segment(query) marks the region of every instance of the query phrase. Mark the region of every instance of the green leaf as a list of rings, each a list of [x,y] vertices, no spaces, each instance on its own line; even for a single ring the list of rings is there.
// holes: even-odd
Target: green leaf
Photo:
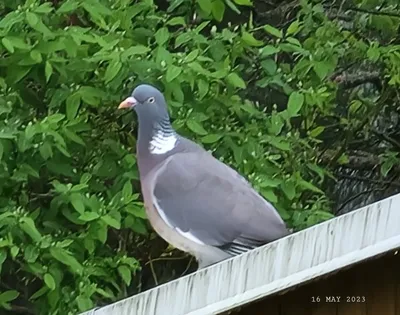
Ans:
[[[169,82],[173,81],[176,78],[181,74],[183,68],[172,65],[169,65],[166,74],[166,81]]]
[[[121,58],[126,58],[137,55],[141,55],[145,54],[150,51],[150,48],[142,45],[136,45],[138,46],[134,46],[130,47],[124,51],[121,55]]]
[[[50,254],[57,260],[63,264],[64,264],[70,267],[72,272],[77,272],[75,273],[81,274],[83,270],[83,268],[81,264],[77,261],[75,257],[74,257],[68,252],[62,248],[56,247],[51,247],[50,250]]]
[[[66,127],[62,127],[62,129],[64,133],[67,137],[68,138],[74,142],[83,146],[85,146],[85,143],[77,134]]]
[[[36,14],[35,14],[31,12],[26,12],[26,20],[31,27],[35,28],[38,23],[39,23],[39,19]]]
[[[275,54],[281,51],[280,50],[280,49],[271,45],[266,45],[266,46],[262,48],[261,52],[261,56],[265,57],[268,56]]]
[[[29,217],[22,217],[20,220],[20,226],[23,231],[31,237],[34,242],[40,242],[41,238],[42,240],[42,236],[40,233],[37,229],[33,220]]]
[[[82,196],[80,194],[76,193],[72,194],[71,193],[70,200],[71,204],[72,204],[76,211],[80,213],[81,214],[83,214],[85,210],[85,208],[84,204],[82,200]]]
[[[275,61],[270,58],[267,59],[262,61],[261,64],[262,67],[266,72],[267,73],[272,76],[277,73],[277,65]]]
[[[131,270],[125,265],[122,265],[118,266],[118,272],[125,283],[129,286],[131,282]]]
[[[199,54],[199,50],[197,49],[196,49],[192,51],[185,57],[185,62],[189,63],[194,61],[197,58]]]
[[[221,22],[224,16],[225,10],[225,5],[223,1],[221,0],[214,0],[212,3],[212,14],[215,19],[216,20],[220,22]]]
[[[164,27],[159,29],[158,30],[155,34],[155,39],[158,45],[162,46],[163,45],[169,40],[170,35],[168,29],[169,28]]]
[[[131,198],[132,194],[132,186],[131,181],[127,181],[124,185],[122,191],[122,195],[125,200],[129,200]]]
[[[115,78],[122,68],[122,64],[120,60],[118,59],[113,59],[109,64],[106,70],[104,77],[105,82],[107,83],[111,81]]]
[[[242,39],[247,45],[255,47],[263,46],[265,44],[261,41],[256,39],[252,34],[245,31],[243,31],[242,38]]]
[[[56,284],[54,279],[52,275],[48,273],[47,272],[44,276],[44,281],[47,286],[50,290],[54,290],[56,288]]]
[[[277,203],[278,201],[278,199],[276,195],[271,189],[267,188],[262,188],[260,192],[263,197],[268,201],[272,203]]]
[[[37,247],[30,244],[28,244],[25,249],[24,252],[24,259],[29,263],[34,263],[37,259],[39,256],[40,252],[38,248]]]
[[[15,246],[12,246],[10,250],[11,257],[14,258],[17,256],[20,250],[19,247]]]
[[[7,258],[7,254],[6,250],[0,249],[0,273],[1,275],[2,266],[5,261]]]
[[[334,64],[328,61],[315,61],[313,64],[313,68],[315,72],[321,80],[325,79],[329,73],[331,73],[334,69]]]
[[[301,179],[297,181],[298,185],[303,187],[305,189],[313,191],[319,193],[323,194],[323,191],[318,188],[311,183],[302,179]]]
[[[173,26],[178,25],[182,25],[182,26],[186,25],[186,22],[184,18],[180,16],[176,17],[174,17],[169,20],[168,20],[166,24],[169,25]]]
[[[140,207],[136,205],[128,205],[125,207],[125,211],[135,216],[136,217],[144,219],[147,219],[147,217],[146,213],[144,209],[144,207]]]
[[[241,14],[241,12],[234,3],[230,0],[225,0],[226,5],[234,12],[238,14]]]
[[[304,103],[304,95],[299,92],[296,91],[292,93],[291,94],[288,101],[287,110],[289,114],[290,117],[292,117],[296,116],[302,107]]]
[[[56,12],[58,14],[60,14],[72,12],[76,10],[79,6],[80,4],[78,1],[74,0],[66,0],[68,1],[63,1],[62,5],[60,6]]]
[[[32,47],[25,42],[25,38],[22,38],[14,36],[7,36],[3,38],[5,38],[11,43],[14,48],[18,48],[24,50],[30,50],[31,48]]]
[[[383,163],[381,165],[380,170],[383,177],[386,177],[394,166],[397,164],[395,160],[393,159],[387,158],[389,159],[385,159]]]
[[[93,212],[83,212],[78,218],[78,219],[86,222],[93,221],[99,218],[101,216],[97,213]]]
[[[286,32],[287,35],[291,35],[296,33],[299,29],[300,28],[300,24],[299,20],[296,20],[290,24]]]
[[[268,33],[276,37],[281,38],[283,37],[283,35],[282,31],[268,24],[264,25],[264,30]]]
[[[45,74],[46,82],[48,82],[53,72],[53,68],[50,62],[48,61],[46,61],[45,66]]]
[[[268,137],[267,139],[268,143],[269,143],[277,148],[281,150],[288,151],[290,150],[290,143],[285,140],[284,138],[280,137]]]
[[[40,297],[49,291],[48,287],[47,286],[43,286],[43,287],[34,293],[30,298],[30,300],[34,300]]]
[[[186,121],[186,124],[189,129],[195,133],[203,136],[208,134],[208,133],[204,128],[201,123],[196,121],[192,119],[190,119]]]
[[[53,11],[52,3],[48,2],[46,2],[42,4],[41,5],[34,9],[34,11],[38,13],[47,14]]]
[[[41,63],[43,59],[42,60],[42,56],[41,53],[37,50],[33,50],[30,52],[30,56],[32,60],[36,63]]]
[[[277,210],[279,214],[283,220],[287,220],[291,218],[291,216],[289,212],[282,208],[281,208],[277,209]]]
[[[233,86],[238,88],[245,89],[246,87],[246,85],[244,81],[238,74],[234,73],[230,73],[227,77],[227,82]]]
[[[4,148],[2,143],[1,142],[0,140],[0,160],[1,162],[4,152]]]
[[[282,190],[285,194],[289,200],[293,200],[296,194],[295,185],[290,181],[286,181],[281,184],[281,188]]]
[[[83,296],[78,296],[76,299],[77,304],[80,311],[82,312],[90,310],[93,306],[94,305],[90,298]]]
[[[105,223],[114,228],[119,230],[121,228],[121,224],[118,220],[107,214],[107,215],[102,216],[101,218]]]
[[[79,93],[75,93],[71,95],[66,99],[66,115],[68,119],[69,120],[73,120],[76,116],[78,112],[79,107],[81,102],[81,97]]]
[[[257,185],[262,188],[267,187],[275,187],[280,186],[278,185],[282,183],[282,180],[280,179],[263,176],[261,179],[259,184]]]
[[[102,224],[97,228],[96,233],[97,238],[101,243],[105,244],[106,240],[107,242],[108,233],[108,229],[106,224]]]
[[[209,144],[214,143],[221,139],[222,137],[222,135],[218,134],[209,134],[201,138],[202,143]]]
[[[14,139],[15,137],[15,135],[14,134],[0,131],[0,139]]]
[[[2,43],[5,48],[12,54],[15,52],[14,47],[9,39],[5,38],[2,38]]]
[[[253,5],[251,1],[249,0],[234,0],[235,3],[239,5],[250,6],[252,6]]]
[[[204,98],[207,94],[209,90],[209,85],[208,81],[206,81],[202,79],[198,79],[197,81],[199,97],[200,100]]]
[[[212,2],[209,0],[197,0],[197,2],[199,6],[207,15],[211,14],[212,8]]]
[[[14,290],[9,290],[0,294],[0,305],[14,300],[20,295],[18,291]]]
[[[320,135],[325,129],[325,127],[321,126],[319,126],[310,131],[309,135],[314,138]]]

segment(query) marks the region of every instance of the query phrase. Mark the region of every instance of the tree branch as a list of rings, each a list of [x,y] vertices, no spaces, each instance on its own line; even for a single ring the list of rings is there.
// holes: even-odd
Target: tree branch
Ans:
[[[352,11],[357,12],[370,14],[377,15],[381,15],[385,16],[396,17],[400,18],[400,14],[399,13],[395,13],[382,11],[371,10],[359,8],[354,7],[350,7],[348,8],[344,8],[344,10]]]
[[[348,151],[348,161],[340,166],[351,169],[356,170],[373,170],[381,165],[381,161],[380,157],[374,154],[368,152],[360,151]],[[320,162],[324,165],[332,165],[332,161],[336,162],[337,151],[333,150],[327,150],[322,154],[320,158]],[[396,172],[400,172],[400,166],[396,166],[392,169]]]
[[[377,132],[379,131],[372,130],[373,133],[380,138],[385,141],[389,143],[395,147],[395,148],[400,149],[400,142],[399,142],[387,135],[383,133]]]
[[[359,197],[365,194],[369,194],[378,191],[382,191],[385,189],[383,188],[375,188],[377,189],[372,189],[363,191],[350,197],[342,203],[338,209],[336,210],[336,214],[340,214],[340,213],[345,207],[345,206]]]
[[[389,181],[385,180],[374,179],[366,177],[354,175],[349,175],[340,173],[335,175],[337,176],[337,177],[342,179],[346,179],[353,180],[361,182],[368,182],[376,184],[385,185],[387,185],[400,188],[400,184],[397,183],[393,181]]]
[[[258,12],[258,16],[264,19],[265,17],[266,21],[267,21],[277,17],[281,18],[285,17],[284,16],[288,11],[293,9],[299,6],[299,1],[296,0],[286,4],[282,4],[275,8],[275,9],[265,12]]]
[[[33,309],[27,307],[21,306],[12,305],[11,308],[13,312],[23,314],[35,314],[34,310],[31,310]]]
[[[347,89],[353,88],[366,83],[375,83],[379,82],[380,84],[380,73],[377,71],[365,72],[367,71],[363,71],[356,74],[341,73],[331,78],[331,79],[339,84],[344,88]]]

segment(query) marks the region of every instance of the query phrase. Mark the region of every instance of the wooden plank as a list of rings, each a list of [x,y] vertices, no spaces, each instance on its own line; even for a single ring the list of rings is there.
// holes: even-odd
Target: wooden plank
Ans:
[[[338,274],[329,277],[321,280],[314,283],[314,299],[319,299],[313,304],[312,315],[337,315],[337,305],[339,302],[341,297],[340,293],[342,284],[337,282]]]
[[[312,284],[307,284],[287,293],[287,294],[281,296],[281,300],[280,315],[309,315],[311,314],[313,293]]]
[[[382,314],[389,315],[395,315],[396,311],[396,287],[394,275],[396,267],[394,263],[395,262],[393,254],[389,254],[391,256],[383,257],[370,264],[369,264],[366,275],[366,300],[368,315],[378,315]]]
[[[241,308],[238,313],[234,314],[232,312],[232,315],[246,315],[250,314],[255,315],[266,315],[264,314],[273,315],[280,315],[280,296],[272,296],[268,298],[257,302],[252,303]]]
[[[342,282],[341,300],[337,307],[337,315],[367,315],[367,305],[365,299],[365,279],[367,272],[366,268],[363,268],[363,264],[359,264],[352,267],[351,269],[344,271],[338,275],[338,281]]]
[[[395,314],[398,315],[400,315],[400,272],[399,268],[395,268],[395,273],[394,277],[396,281],[396,292],[395,299],[396,304],[395,308],[396,308]],[[398,266],[400,266],[400,250],[398,251],[396,251],[395,260],[395,264],[394,262],[395,267]]]
[[[399,268],[395,268],[396,289],[396,310],[395,314],[398,315],[400,315],[400,272]],[[400,249],[397,253],[396,251],[395,262],[395,266],[400,266]]]

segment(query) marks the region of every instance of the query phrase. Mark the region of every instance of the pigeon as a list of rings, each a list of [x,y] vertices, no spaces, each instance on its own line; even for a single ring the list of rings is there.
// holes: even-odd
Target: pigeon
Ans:
[[[290,233],[276,209],[257,192],[245,178],[232,168],[220,161],[198,144],[178,134],[171,125],[165,98],[156,87],[142,83],[134,89],[131,95],[121,102],[118,108],[132,109],[136,112],[138,119],[137,160],[143,198],[147,216],[156,233],[173,246],[195,257],[198,263],[198,270],[226,259],[243,253],[288,235]]]

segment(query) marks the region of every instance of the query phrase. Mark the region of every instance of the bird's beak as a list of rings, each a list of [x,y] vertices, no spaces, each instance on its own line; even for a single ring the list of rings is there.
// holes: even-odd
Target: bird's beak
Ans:
[[[129,108],[130,108],[136,105],[137,104],[137,100],[133,97],[132,96],[127,98],[119,104],[118,109]]]

